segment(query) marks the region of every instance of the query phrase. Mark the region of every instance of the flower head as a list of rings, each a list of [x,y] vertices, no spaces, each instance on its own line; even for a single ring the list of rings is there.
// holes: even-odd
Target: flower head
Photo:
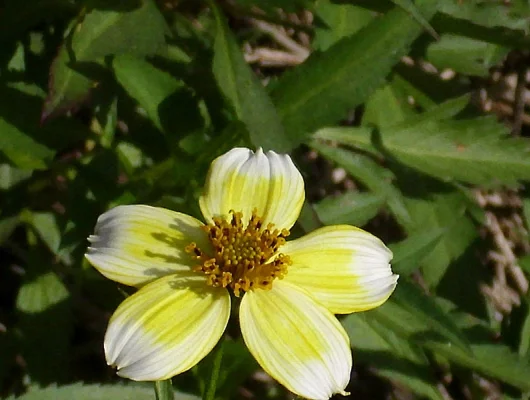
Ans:
[[[394,290],[398,277],[392,272],[389,264],[392,254],[378,238],[360,229],[346,225],[324,227],[298,239],[288,241],[289,231],[298,217],[304,201],[303,179],[288,155],[236,148],[213,161],[204,191],[199,203],[206,224],[185,214],[143,205],[118,206],[99,217],[86,257],[108,279],[140,288],[122,303],[111,318],[104,342],[107,363],[117,367],[119,375],[135,380],[159,380],[166,379],[190,369],[209,353],[222,336],[229,319],[232,294],[240,298],[239,317],[242,335],[250,351],[265,371],[294,393],[309,399],[328,399],[335,393],[343,393],[349,381],[352,363],[348,336],[334,315],[366,310],[381,305]]]

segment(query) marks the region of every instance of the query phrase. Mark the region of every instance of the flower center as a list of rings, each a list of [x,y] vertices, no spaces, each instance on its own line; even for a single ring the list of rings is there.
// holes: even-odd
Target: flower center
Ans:
[[[214,223],[203,226],[213,247],[214,254],[207,254],[193,243],[186,247],[186,251],[200,261],[200,265],[194,267],[194,271],[202,272],[208,276],[207,284],[214,287],[230,287],[238,298],[241,290],[246,291],[252,290],[257,288],[269,290],[272,286],[272,281],[276,278],[282,279],[287,272],[287,268],[291,263],[290,258],[282,253],[278,253],[278,249],[285,243],[285,239],[289,234],[289,230],[285,229],[281,230],[275,229],[273,224],[269,223],[265,229],[261,229],[263,224],[261,219],[254,211],[248,225],[244,227],[242,221],[242,213],[231,211],[231,220],[227,220],[217,217],[213,218]]]

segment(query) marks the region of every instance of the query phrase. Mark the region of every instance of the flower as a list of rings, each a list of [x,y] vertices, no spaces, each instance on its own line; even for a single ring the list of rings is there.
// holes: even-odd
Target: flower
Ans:
[[[243,338],[250,351],[265,371],[295,394],[310,399],[328,399],[335,393],[343,393],[350,378],[352,362],[348,336],[334,314],[344,314],[371,309],[384,303],[395,288],[398,276],[392,273],[390,266],[391,252],[378,238],[356,227],[345,225],[323,227],[299,239],[285,241],[298,216],[304,201],[304,185],[302,177],[288,155],[236,148],[212,161],[204,191],[199,203],[206,224],[188,215],[164,209],[142,205],[117,206],[99,217],[86,256],[90,263],[110,280],[140,288],[119,306],[111,319],[105,336],[104,345],[107,363],[118,368],[118,375],[139,381],[167,379],[191,368],[209,353],[222,336],[228,322],[233,297],[240,297],[239,318]]]

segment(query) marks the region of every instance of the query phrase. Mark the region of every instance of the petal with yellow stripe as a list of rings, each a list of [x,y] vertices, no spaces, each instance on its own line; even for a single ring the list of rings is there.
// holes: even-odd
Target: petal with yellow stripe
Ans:
[[[250,351],[265,371],[295,394],[308,399],[323,400],[328,399],[335,393],[345,394],[344,390],[349,381],[352,362],[348,336],[339,322],[327,309],[317,303],[303,290],[283,281],[275,281],[271,290],[258,290],[247,292],[243,298],[240,307],[240,321],[243,337]]]
[[[264,153],[261,148],[254,152],[245,148],[235,148],[213,161],[206,180],[205,191],[199,202],[203,215],[210,224],[215,216],[228,218],[230,211],[242,212],[244,220],[248,221],[254,209],[258,210],[257,215],[262,218],[264,228],[269,223],[273,223],[277,229],[290,229],[298,217],[304,201],[304,187],[303,178],[288,155],[278,154],[272,151]]]
[[[120,376],[139,381],[164,380],[190,369],[208,354],[217,343],[225,330],[230,315],[230,296],[226,290],[207,286],[205,277],[190,273],[163,277],[143,287],[136,293],[126,299],[118,308],[111,319],[105,336],[104,347],[108,364],[117,367]]]
[[[376,237],[361,229],[346,225],[322,227],[299,239],[287,242],[279,251],[289,256],[292,263],[284,280],[304,288],[318,301],[335,314],[348,313],[367,310],[378,306],[387,300],[396,286],[398,275],[393,274],[389,263],[392,257],[391,251]]]
[[[89,236],[90,245],[85,256],[94,267],[109,279],[131,286],[139,286],[147,283],[159,277],[182,271],[189,271],[197,262],[185,252],[185,247],[194,241],[201,249],[208,251],[211,246],[204,231],[201,229],[202,223],[191,216],[161,208],[142,205],[117,206],[100,216],[97,221],[94,235]]]

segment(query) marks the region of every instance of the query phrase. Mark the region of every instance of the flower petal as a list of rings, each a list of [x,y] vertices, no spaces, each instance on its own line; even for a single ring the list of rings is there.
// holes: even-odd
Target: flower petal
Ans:
[[[398,275],[393,274],[389,263],[392,257],[391,251],[376,237],[367,232],[352,226],[340,225],[321,228],[299,239],[287,242],[279,251],[290,256],[292,263],[284,279],[305,289],[318,301],[333,313],[338,314],[367,310],[378,306],[387,300],[396,286]]]
[[[95,233],[88,238],[91,244],[85,256],[103,275],[112,280],[128,285],[142,285],[159,277],[180,271],[189,271],[191,266],[195,265],[196,261],[185,252],[184,248],[193,241],[202,249],[209,249],[211,245],[201,227],[203,223],[190,216],[164,209],[142,205],[130,205],[113,208],[99,217],[95,229]]]
[[[304,201],[304,187],[303,178],[288,155],[280,154],[270,151],[264,154],[261,148],[254,152],[245,148],[235,148],[214,160],[211,165],[205,187],[205,191],[199,200],[202,213],[206,220],[211,223],[214,216],[220,216],[226,218],[231,210],[243,213],[244,220],[248,221],[253,210],[257,209],[258,216],[262,217],[265,228],[268,223],[272,223],[279,229],[290,229],[298,217]]]
[[[349,381],[352,362],[348,336],[339,322],[329,311],[311,299],[307,293],[294,285],[281,281],[275,281],[270,291],[258,290],[247,292],[243,297],[240,308],[240,320],[242,335],[250,351],[265,371],[295,394],[308,399],[328,399],[335,393],[345,394],[344,390]]]
[[[139,381],[164,380],[190,369],[209,353],[222,336],[228,321],[230,312],[230,297],[227,290],[207,286],[205,277],[192,273],[162,277],[143,287],[136,293],[126,299],[118,308],[111,319],[106,333],[104,346],[108,364],[117,367],[120,376]]]

